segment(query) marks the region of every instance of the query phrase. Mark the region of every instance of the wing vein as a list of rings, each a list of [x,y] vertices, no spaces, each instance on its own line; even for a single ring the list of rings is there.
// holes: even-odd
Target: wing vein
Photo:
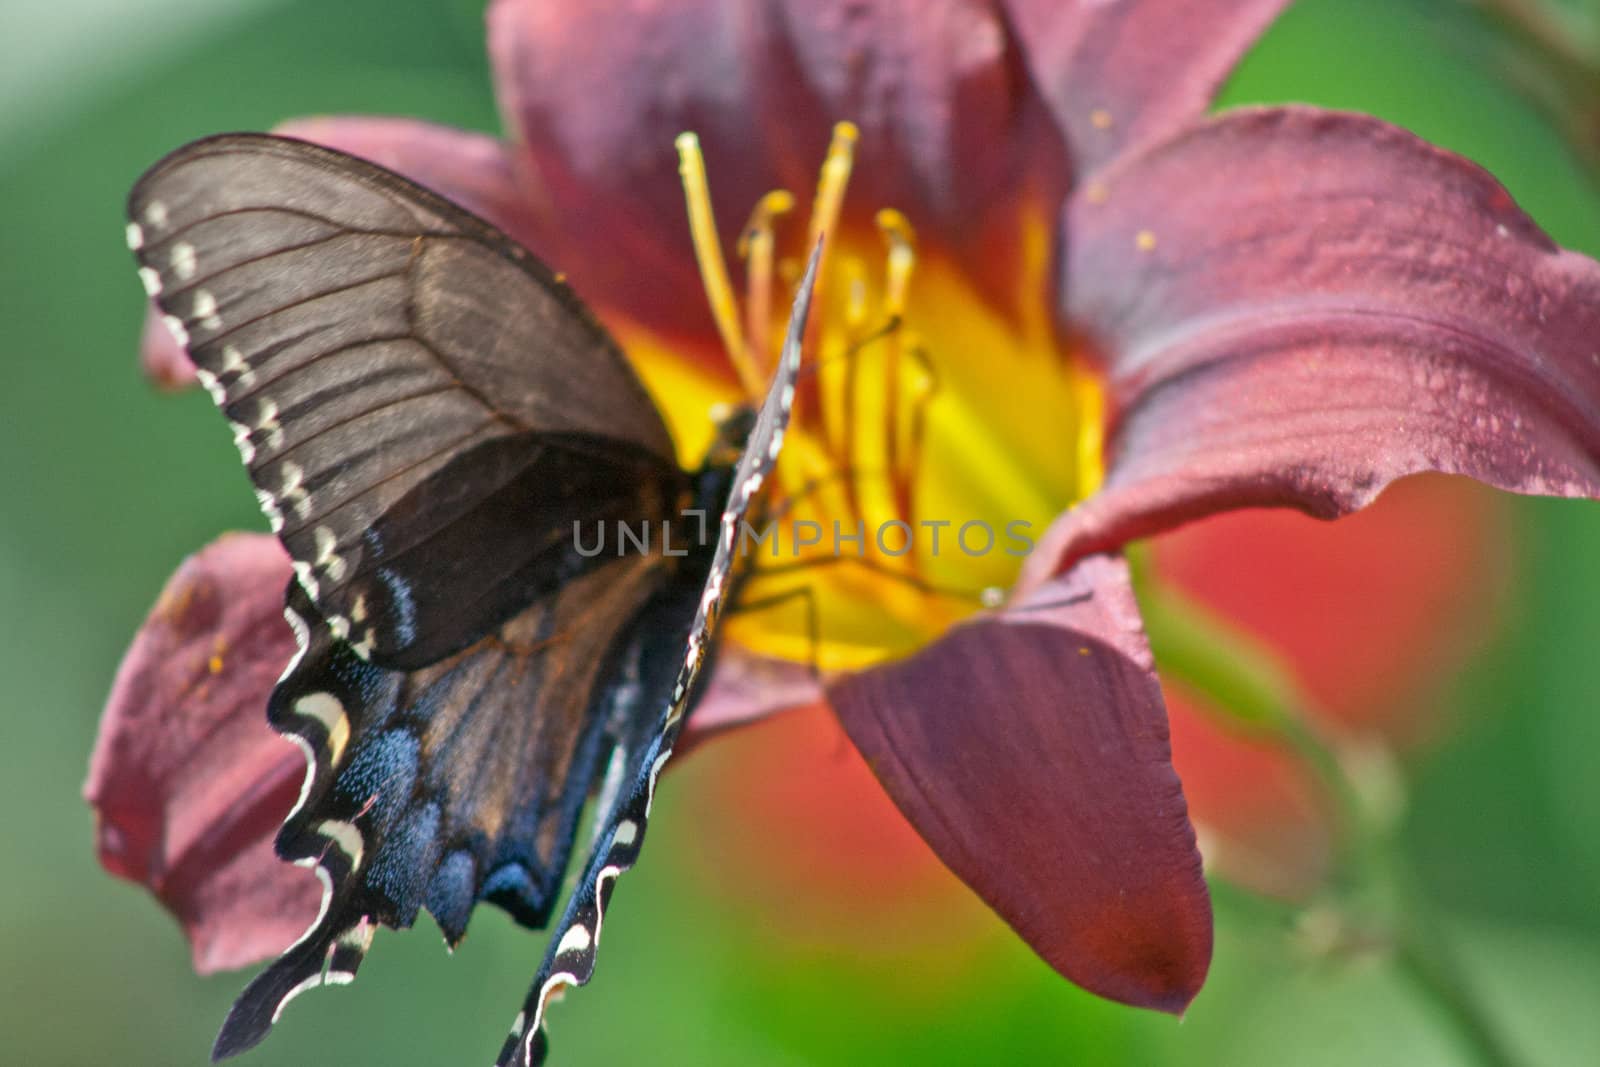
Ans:
[[[321,351],[264,381],[260,381],[246,391],[236,396],[227,396],[229,406],[247,401],[289,377],[310,368],[313,364],[323,359],[367,346],[415,340],[409,333],[385,335],[352,341]],[[290,343],[297,342],[317,331],[308,331],[291,339]]]
[[[304,520],[292,529],[286,526],[280,537],[284,541],[324,521],[329,516],[349,506],[376,489],[454,450],[463,442],[477,435],[495,420],[490,419],[482,421],[473,429],[412,463],[392,471],[358,491],[348,495],[335,506]]]
[[[409,402],[453,391],[460,388],[459,382],[434,386],[369,407],[320,429],[304,438],[289,445],[271,457],[271,462],[279,463],[287,459],[298,450],[304,448],[327,434],[347,427],[372,415]]]
[[[222,341],[241,330],[280,314],[316,300],[355,290],[364,286],[405,276],[406,270],[382,274],[301,297],[287,303],[279,305],[252,318],[233,325],[205,339],[200,345],[212,345]],[[162,306],[172,314],[178,313],[163,297]]]

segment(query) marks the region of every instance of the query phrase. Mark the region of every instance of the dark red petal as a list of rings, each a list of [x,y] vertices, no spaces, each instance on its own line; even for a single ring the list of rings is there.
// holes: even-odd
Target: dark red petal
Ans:
[[[531,192],[520,185],[506,147],[494,137],[409,119],[359,116],[330,116],[291,120],[277,127],[274,132],[311,141],[375,162],[407,177],[482,216],[537,253],[542,255],[551,241],[538,225]],[[196,382],[192,363],[153,310],[147,317],[141,345],[141,364],[147,376],[165,388],[182,388]]]
[[[862,131],[842,229],[868,228],[877,209],[894,206],[910,216],[923,240],[940,243],[969,263],[978,257],[1014,272],[1022,205],[1018,194],[1025,174],[1046,204],[1056,204],[1065,186],[1064,158],[1052,120],[1021,69],[1021,57],[998,10],[977,0],[897,0],[869,5],[847,0],[754,0],[748,3],[674,2],[555,4],[526,0],[496,0],[489,13],[490,47],[502,107],[513,133],[525,143],[551,222],[563,232],[554,260],[597,300],[668,334],[706,335],[712,329],[691,251],[674,138],[686,129],[700,135],[727,254],[759,197],[775,187],[790,188],[802,208],[786,231],[798,239],[834,122],[853,120]],[[1010,297],[1004,276],[994,282],[996,295]]]
[[[1075,172],[1083,177],[1135,146],[1168,135],[1203,115],[1222,81],[1266,26],[1287,6],[1288,0],[1121,0],[1117,2],[1064,2],[1060,0],[1001,0],[1013,21],[1029,67],[1066,135]]]
[[[1600,488],[1600,264],[1551,243],[1486,171],[1376,119],[1299,107],[1232,112],[1126,161],[1073,199],[1066,220],[1072,242],[1064,309],[1106,361],[1113,412],[1110,471],[1102,491],[1058,521],[1029,564],[1032,580],[1078,557],[1219,509],[1286,504],[1327,519],[1363,506],[1396,477],[1429,470],[1463,474],[1517,493],[1594,497]]]
[[[1022,604],[1002,615],[962,625],[910,659],[847,678],[830,688],[830,699],[850,736],[895,802],[940,856],[1054,968],[1086,989],[1121,1002],[1180,1014],[1199,990],[1209,967],[1212,945],[1211,909],[1180,783],[1172,767],[1165,710],[1123,561],[1093,556]]]
[[[705,690],[697,699],[678,749],[680,754],[700,742],[730,729],[754,723],[779,712],[814,704],[822,699],[821,682],[807,666],[786,661],[756,656],[736,647],[725,645],[718,654],[714,672]]]
[[[102,720],[84,795],[96,812],[98,857],[110,872],[147,886],[181,922],[191,943],[194,965],[202,973],[243,966],[276,955],[301,935],[317,913],[321,887],[311,873],[282,862],[273,853],[272,838],[295,801],[306,769],[302,753],[267,726],[266,698],[294,651],[294,639],[281,613],[290,564],[275,539],[262,535],[227,535],[184,562],[164,590],[119,668]]]

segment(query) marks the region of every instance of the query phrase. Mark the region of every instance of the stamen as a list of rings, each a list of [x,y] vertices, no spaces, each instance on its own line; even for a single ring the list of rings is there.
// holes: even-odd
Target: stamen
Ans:
[[[815,299],[823,307],[829,306],[830,266],[837,241],[833,240],[841,214],[844,194],[853,167],[854,151],[859,134],[854,123],[842,121],[835,124],[826,157],[821,167],[808,224],[808,244],[814,247],[820,237],[827,236],[817,274]],[[828,445],[836,451],[843,446],[842,438],[829,430],[829,412],[843,412],[842,377],[825,371],[803,393],[796,421],[807,420],[811,411],[819,411],[823,416],[816,423]],[[812,333],[822,337],[818,320],[813,320]],[[823,401],[824,395],[830,396],[836,403]]]
[[[922,415],[919,409],[910,420],[902,419],[900,390],[902,340],[898,327],[904,320],[911,275],[915,264],[915,231],[903,214],[893,209],[881,209],[874,219],[888,246],[884,302],[890,326],[885,346],[884,386],[887,417],[886,448],[890,487],[898,517],[905,521],[915,521],[912,513],[916,455],[921,450],[917,426]],[[906,432],[908,420],[913,425],[910,434]]]
[[[793,194],[781,189],[769,192],[757,203],[738,241],[737,252],[746,262],[747,297],[746,302],[746,338],[750,346],[751,356],[764,381],[770,372],[765,344],[771,327],[774,252],[775,246],[774,221],[794,208]]]
[[[858,128],[852,122],[842,121],[835,125],[826,158],[822,166],[811,214],[808,243],[812,248],[824,234],[831,234],[836,227],[840,214],[845,190],[852,170],[855,145],[859,138]]]
[[[732,364],[747,395],[758,401],[765,391],[765,378],[754,365],[740,327],[738,305],[722,252],[714,217],[705,165],[697,136],[690,131],[678,135],[676,143],[680,158],[680,174],[685,193],[692,241],[698,265],[717,327]]]
[[[885,305],[890,317],[896,319],[904,316],[906,298],[915,261],[915,232],[908,219],[899,210],[883,209],[877,213],[875,220],[888,245]]]
[[[899,469],[893,472],[891,482],[896,492],[896,505],[905,521],[914,521],[917,506],[916,491],[918,486],[917,475],[921,466],[926,426],[926,410],[941,389],[940,381],[926,349],[916,337],[907,337],[906,351],[921,372],[914,383],[904,450],[898,450]],[[914,567],[921,560],[914,551],[908,558]],[[898,418],[892,432],[898,445],[899,426]]]
[[[825,418],[824,425],[845,467],[859,464],[856,441],[859,418],[857,399],[858,368],[867,339],[865,327],[868,315],[868,285],[863,264],[856,258],[848,257],[842,265],[846,275],[845,334],[848,345],[840,362],[837,391],[838,403],[825,409],[825,413],[837,412],[830,428]],[[846,485],[851,517],[862,517],[862,510],[858,483],[853,479]]]

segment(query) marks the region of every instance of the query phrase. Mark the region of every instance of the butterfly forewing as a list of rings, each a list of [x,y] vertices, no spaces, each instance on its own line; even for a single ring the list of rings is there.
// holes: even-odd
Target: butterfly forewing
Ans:
[[[549,1048],[544,1030],[545,1012],[552,999],[568,987],[586,984],[592,978],[605,912],[617,879],[636,863],[644,838],[659,773],[670,756],[709,654],[713,628],[734,582],[741,525],[777,461],[791,413],[811,295],[821,249],[814,251],[796,296],[779,365],[733,475],[732,488],[720,518],[714,553],[704,584],[682,590],[688,598],[671,606],[691,619],[684,646],[668,649],[667,671],[646,669],[645,692],[661,700],[657,706],[642,708],[632,735],[620,739],[615,756],[622,761],[619,787],[604,802],[598,815],[595,843],[545,955],[541,968],[502,1048],[495,1067],[532,1067],[543,1062]]]
[[[524,250],[472,214],[381,168],[301,141],[238,133],[202,140],[178,150],[147,172],[130,194],[128,235],[143,281],[229,421],[260,500],[320,617],[359,654],[394,667],[418,667],[463,648],[535,596],[551,591],[582,565],[569,549],[572,520],[661,518],[682,484],[670,437],[644,389],[619,351],[572,295]],[[448,583],[435,576],[431,543],[480,543],[492,531],[496,551],[453,556]]]

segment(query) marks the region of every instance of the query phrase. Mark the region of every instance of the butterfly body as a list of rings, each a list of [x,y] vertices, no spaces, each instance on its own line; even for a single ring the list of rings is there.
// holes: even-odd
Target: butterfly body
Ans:
[[[153,166],[130,193],[128,238],[145,284],[228,422],[263,509],[295,565],[285,611],[300,648],[268,701],[267,719],[307,755],[306,783],[276,842],[282,858],[314,869],[325,887],[320,915],[301,939],[248,986],[226,1019],[212,1054],[226,1057],[258,1043],[298,992],[352,981],[378,926],[409,927],[425,908],[455,944],[480,899],[500,905],[524,926],[545,927],[556,906],[586,800],[599,788],[594,842],[501,1062],[525,1064],[543,1059],[542,1009],[555,989],[588,981],[610,887],[638,855],[656,783],[710,656],[715,618],[737,580],[733,542],[777,456],[794,391],[810,278],[802,285],[778,377],[760,409],[728,422],[700,470],[682,470],[661,416],[615,344],[549,270],[485,221],[380,167],[300,141],[237,133],[191,143]],[[637,550],[582,551],[581,531],[622,523],[656,534]]]

